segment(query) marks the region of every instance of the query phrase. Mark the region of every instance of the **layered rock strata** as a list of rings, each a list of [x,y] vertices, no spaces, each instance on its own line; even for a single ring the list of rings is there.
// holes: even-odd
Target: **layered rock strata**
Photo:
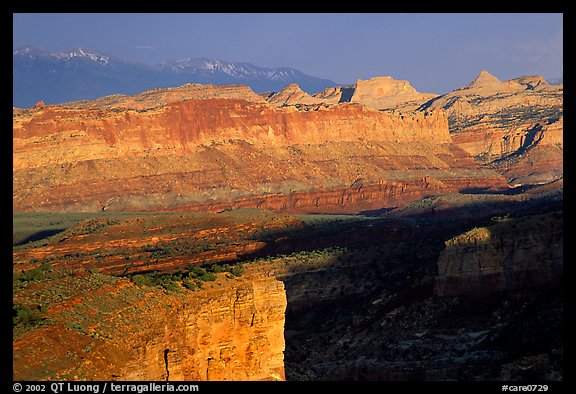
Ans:
[[[374,196],[380,205],[396,204],[398,195],[418,197],[445,189],[454,191],[474,185],[486,188],[507,186],[496,173],[479,167],[465,152],[451,144],[446,115],[440,110],[408,114],[382,113],[363,105],[347,103],[299,110],[295,107],[273,108],[258,95],[247,93],[244,88],[186,85],[180,88],[156,90],[129,97],[113,96],[90,102],[71,103],[14,112],[13,127],[13,208],[19,210],[170,210],[228,206],[254,206],[291,211],[319,212],[325,204],[328,211],[357,212],[374,205],[370,201]]]
[[[378,77],[367,80],[358,80],[356,84],[344,87],[332,87],[310,97],[295,85],[291,85],[282,91],[266,98],[268,102],[276,106],[308,107],[313,106],[329,106],[344,102],[358,103],[382,111],[395,113],[399,111],[412,113],[433,108],[443,108],[448,114],[450,131],[453,142],[484,163],[504,176],[511,185],[538,184],[550,182],[561,178],[563,174],[563,85],[550,85],[540,76],[525,76],[502,82],[484,69],[471,83],[442,96],[417,92],[408,82],[390,77]]]
[[[505,219],[500,223],[485,227],[475,228],[447,241],[438,259],[438,276],[435,282],[434,294],[442,296],[472,295],[479,296],[506,290],[515,290],[559,282],[562,275],[563,261],[563,220],[562,211],[517,219]]]
[[[482,71],[472,83],[452,92],[434,99],[423,105],[421,109],[441,108],[447,111],[453,142],[506,177],[510,184],[534,184],[550,182],[562,177],[563,171],[563,85],[549,85],[541,76],[526,76],[502,82],[486,71]]]
[[[273,278],[249,277],[230,281],[222,279],[209,289],[193,292],[181,290],[180,294],[167,294],[156,288],[139,288],[127,280],[88,274],[80,276],[70,285],[88,287],[97,282],[102,286],[55,305],[49,308],[52,323],[15,337],[13,347],[15,356],[13,374],[14,380],[95,380],[166,381],[186,380],[191,381],[218,380],[284,380],[283,352],[284,348],[284,318],[286,299],[283,283]],[[14,301],[22,302],[20,295]],[[54,286],[62,285],[53,281]]]

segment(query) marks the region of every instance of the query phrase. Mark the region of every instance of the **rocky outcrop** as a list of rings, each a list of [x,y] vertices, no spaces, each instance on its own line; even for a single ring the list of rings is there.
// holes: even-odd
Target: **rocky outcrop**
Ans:
[[[406,80],[396,80],[390,76],[373,78],[369,80],[359,80],[354,85],[333,87],[311,96],[291,85],[282,91],[267,97],[267,101],[277,106],[287,106],[313,108],[333,106],[339,103],[356,103],[385,112],[395,112],[412,113],[441,107],[448,115],[450,132],[454,142],[483,163],[505,176],[510,185],[539,184],[553,181],[563,176],[562,156],[563,152],[563,85],[549,85],[542,76],[524,76],[503,82],[483,69],[471,83],[442,96],[417,92]],[[547,133],[554,136],[544,138]]]
[[[390,110],[394,109],[406,111],[413,110],[417,108],[425,102],[437,96],[436,94],[422,93],[418,92],[405,80],[396,80],[389,76],[384,77],[376,77],[369,80],[358,80],[355,86],[354,94],[352,95],[351,102],[355,102],[363,104],[373,108]]]
[[[268,97],[267,101],[276,106],[289,105],[303,105],[318,104],[333,105],[346,102],[357,103],[379,110],[400,110],[405,112],[413,111],[429,100],[438,96],[437,94],[423,93],[418,92],[405,80],[396,80],[390,76],[376,77],[367,80],[358,80],[354,85],[332,87],[311,96],[302,91],[295,85],[289,85],[281,91]]]
[[[563,260],[563,216],[562,211],[517,219],[505,219],[501,222],[490,226],[473,229],[447,241],[438,261],[438,276],[435,282],[434,294],[441,296],[457,296],[461,295],[480,296],[506,290],[513,290],[538,286],[559,282],[562,274]]]
[[[288,84],[285,88],[278,92],[273,94],[266,99],[272,106],[278,107],[302,104],[307,105],[318,104],[323,103],[321,99],[314,97],[305,92],[296,84]]]
[[[182,304],[168,314],[160,317],[156,323],[152,321],[146,333],[141,336],[143,347],[139,349],[133,361],[121,367],[125,372],[119,379],[128,380],[284,380],[283,352],[284,348],[284,313],[286,306],[286,298],[282,282],[273,279],[252,281],[218,291],[209,292],[199,299],[183,300]]]
[[[13,345],[15,356],[13,374],[15,380],[126,380],[169,381],[186,380],[193,381],[216,380],[284,380],[284,365],[283,361],[284,341],[283,333],[286,298],[283,283],[273,278],[246,278],[228,281],[212,288],[193,292],[182,289],[180,294],[171,295],[154,288],[139,288],[124,279],[115,279],[112,284],[86,293],[51,309],[52,321],[57,323],[17,336]],[[93,285],[96,280],[87,276],[82,280]]]
[[[377,141],[426,141],[432,143],[450,143],[446,116],[439,110],[410,115],[397,115],[383,114],[362,106],[345,104],[325,109],[303,112],[292,109],[275,109],[264,103],[255,103],[238,99],[192,99],[171,103],[155,110],[140,110],[148,104],[139,104],[135,109],[129,106],[133,98],[126,103],[110,105],[100,109],[86,109],[82,107],[97,105],[81,103],[81,107],[74,109],[56,106],[15,116],[13,124],[14,142],[14,169],[26,168],[86,160],[95,160],[105,158],[150,155],[185,154],[200,145],[219,143],[240,139],[257,145],[274,146],[283,146],[295,144],[319,144],[327,141],[334,142],[366,140]],[[148,101],[157,101],[155,96]]]
[[[340,211],[361,211],[363,204],[372,208],[370,193],[377,192],[379,203],[388,204],[383,195],[406,196],[421,189],[440,191],[445,187],[452,191],[475,183],[480,187],[505,186],[503,180],[492,171],[480,168],[466,153],[450,144],[447,119],[442,110],[405,114],[382,113],[366,106],[350,103],[299,110],[293,106],[274,108],[252,92],[247,100],[236,98],[244,95],[246,88],[225,87],[222,91],[213,86],[184,85],[180,101],[178,88],[156,90],[129,97],[113,96],[90,102],[71,103],[14,113],[13,127],[14,210],[174,210],[196,206],[255,206],[298,211],[321,211],[324,202]],[[361,178],[363,188],[349,187]],[[346,203],[355,207],[342,209]]]
[[[512,153],[505,154],[503,158],[491,162],[488,166],[504,176],[507,181],[513,186],[532,184],[543,184],[563,178],[563,116],[557,121],[543,126],[537,125],[532,128],[513,135],[504,135],[502,143],[502,149]]]
[[[351,97],[354,92],[354,85],[344,87],[340,86],[326,88],[324,91],[317,93],[313,96],[322,100],[322,102],[329,104],[336,104],[342,102],[350,102]]]
[[[482,71],[472,83],[445,95],[434,99],[423,105],[420,109],[443,108],[448,114],[451,135],[454,142],[481,161],[504,175],[511,184],[534,184],[552,181],[562,176],[563,128],[563,85],[548,85],[542,76],[526,76],[502,82],[486,71]]]

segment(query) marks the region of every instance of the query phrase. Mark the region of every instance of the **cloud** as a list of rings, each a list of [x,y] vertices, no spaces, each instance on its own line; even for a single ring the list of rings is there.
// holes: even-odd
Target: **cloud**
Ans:
[[[155,47],[151,45],[145,45],[139,44],[141,45],[136,45],[136,48],[139,49],[155,49]]]

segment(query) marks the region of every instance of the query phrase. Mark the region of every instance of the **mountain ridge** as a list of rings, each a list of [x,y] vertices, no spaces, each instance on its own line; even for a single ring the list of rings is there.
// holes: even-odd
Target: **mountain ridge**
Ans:
[[[252,88],[255,92],[276,91],[291,83],[297,83],[305,92],[315,93],[338,84],[330,80],[311,76],[291,67],[266,68],[243,62],[232,62],[203,58],[188,58],[151,65],[126,60],[86,48],[76,48],[71,50],[50,52],[29,46],[13,49],[13,106],[24,108],[32,107],[37,101],[43,101],[48,104],[59,104],[64,102],[93,99],[114,94],[123,94],[132,95],[154,88],[179,86],[188,83],[206,83],[218,85],[243,84]]]

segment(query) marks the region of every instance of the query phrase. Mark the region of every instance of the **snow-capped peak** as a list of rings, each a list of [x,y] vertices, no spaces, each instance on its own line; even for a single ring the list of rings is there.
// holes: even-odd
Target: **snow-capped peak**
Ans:
[[[85,48],[77,48],[72,50],[63,52],[55,52],[51,54],[55,58],[63,60],[69,60],[75,58],[81,58],[88,59],[92,61],[97,62],[101,64],[108,64],[111,59],[109,56],[98,53]]]
[[[13,50],[13,55],[26,55],[30,56],[35,55],[39,55],[44,54],[44,52],[34,47],[28,45],[23,47]]]
[[[204,58],[186,58],[184,59],[168,62],[162,62],[159,66],[164,69],[168,69],[179,72],[192,72],[197,73],[199,72],[212,74],[221,73],[226,74],[232,77],[244,79],[250,78],[269,78],[273,80],[285,80],[289,79],[295,75],[295,70],[286,67],[270,69],[256,66],[248,63],[237,63],[219,60]]]

